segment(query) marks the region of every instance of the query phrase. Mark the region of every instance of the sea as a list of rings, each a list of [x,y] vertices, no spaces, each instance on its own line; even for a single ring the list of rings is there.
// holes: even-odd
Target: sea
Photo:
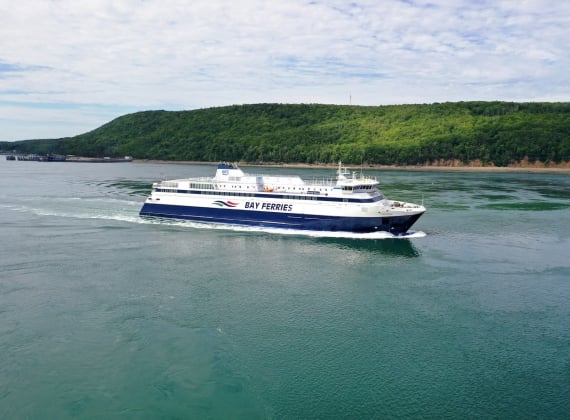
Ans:
[[[215,168],[207,164],[22,162],[1,160],[0,168],[0,419],[377,419],[444,418],[557,419],[570,418],[570,176],[565,174],[384,171],[365,169],[365,175],[378,177],[386,197],[422,203],[428,208],[407,237],[397,238],[385,233],[363,234],[318,233],[230,227],[138,217],[138,213],[155,180],[213,175]],[[298,174],[308,179],[334,176],[334,169],[242,168],[250,173]]]

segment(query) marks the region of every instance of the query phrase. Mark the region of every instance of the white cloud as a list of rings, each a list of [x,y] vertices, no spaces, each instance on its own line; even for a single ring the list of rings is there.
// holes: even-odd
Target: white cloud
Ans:
[[[545,100],[566,101],[570,99],[569,61],[567,46],[570,42],[570,2],[536,0],[518,1],[379,1],[291,0],[287,1],[235,0],[95,0],[83,3],[73,0],[27,0],[0,6],[0,110],[0,140],[70,136],[91,130],[124,112],[151,109],[190,109],[253,102],[279,102],[348,103],[351,94],[352,104],[373,105],[397,103],[422,103],[464,100]]]

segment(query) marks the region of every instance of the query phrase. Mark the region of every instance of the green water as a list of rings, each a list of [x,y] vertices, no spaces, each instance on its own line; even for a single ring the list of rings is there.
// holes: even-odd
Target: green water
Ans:
[[[324,237],[271,233],[253,229],[230,230],[187,223],[141,220],[137,213],[153,181],[166,177],[211,175],[211,166],[10,162],[0,163],[0,419],[13,418],[239,418],[568,418],[570,411],[570,177],[565,175],[368,172],[381,178],[387,197],[424,202],[428,211],[413,228],[418,232],[413,239]],[[294,171],[308,177],[332,175],[329,170]],[[270,169],[274,172],[289,173],[293,170]]]

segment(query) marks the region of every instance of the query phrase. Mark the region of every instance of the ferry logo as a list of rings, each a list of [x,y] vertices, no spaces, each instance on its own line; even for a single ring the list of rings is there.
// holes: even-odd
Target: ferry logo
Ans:
[[[211,204],[213,204],[219,207],[226,207],[233,208],[237,206],[238,206],[239,203],[236,203],[231,201],[227,201],[217,200],[219,201],[215,201]]]

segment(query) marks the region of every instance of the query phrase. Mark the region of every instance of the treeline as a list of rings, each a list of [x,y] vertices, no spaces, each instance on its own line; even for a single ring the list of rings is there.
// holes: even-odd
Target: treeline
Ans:
[[[570,161],[570,103],[459,102],[416,105],[380,106],[372,107],[307,104],[300,105],[280,104],[239,105],[190,111],[148,111],[122,116],[90,132],[69,138],[1,143],[0,148],[27,153],[52,153],[95,157],[132,156],[139,159],[305,163],[344,161],[348,164],[389,164],[409,165],[424,164],[440,160],[480,161],[484,164],[503,166],[524,160],[559,163]]]

